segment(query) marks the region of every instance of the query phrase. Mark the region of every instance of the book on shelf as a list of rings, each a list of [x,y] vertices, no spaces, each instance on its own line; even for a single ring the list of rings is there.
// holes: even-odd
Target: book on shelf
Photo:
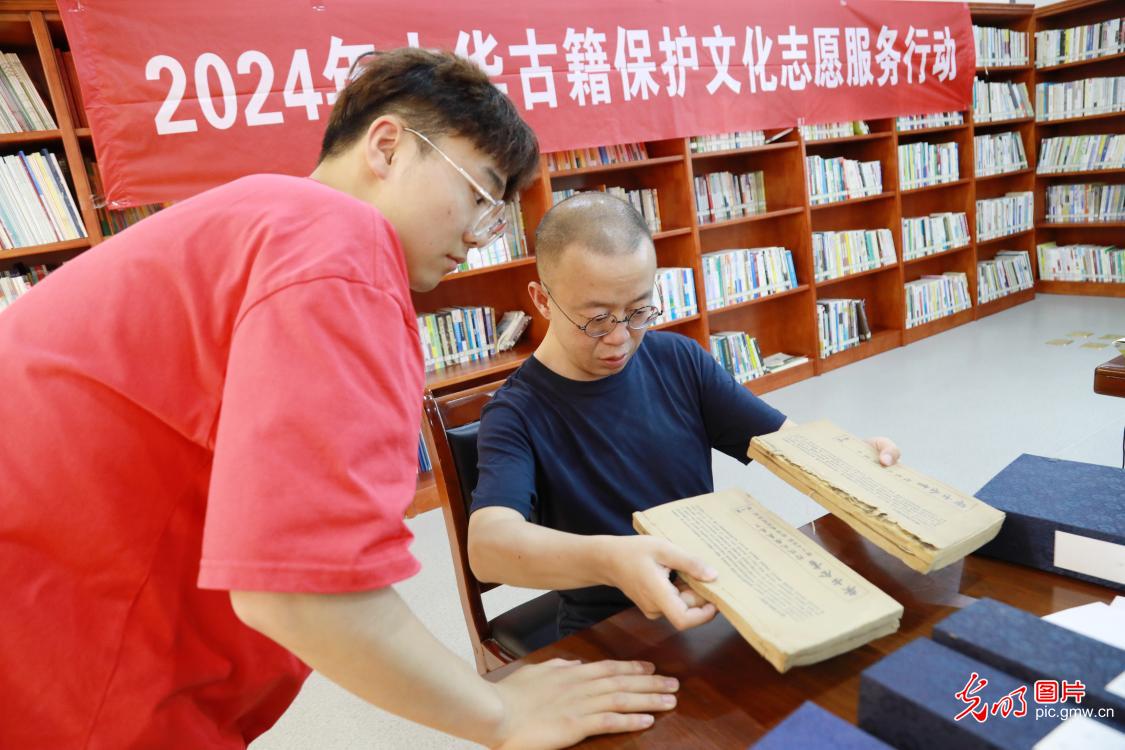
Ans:
[[[907,132],[924,129],[951,126],[956,126],[964,124],[964,115],[959,111],[945,112],[902,116],[896,117],[896,131],[901,132]]]
[[[1022,138],[1018,132],[1010,131],[1000,133],[975,135],[974,140],[975,172],[978,177],[987,176],[1022,170],[1028,168],[1028,161]]]
[[[832,355],[857,346],[872,338],[872,332],[867,320],[865,299],[848,299],[826,298],[816,302],[820,358],[824,359]]]
[[[767,373],[771,373],[778,372],[795,367],[809,362],[809,357],[801,355],[793,355],[782,352],[777,352],[764,358],[763,363],[764,368]]]
[[[1066,281],[1112,283],[1125,283],[1125,248],[1105,245],[1085,244],[1058,245],[1054,242],[1048,242],[1037,245],[1037,251],[1040,279],[1046,281]]]
[[[523,258],[528,255],[521,209],[518,198],[505,207],[506,222],[504,232],[487,246],[470,248],[466,255],[466,261],[458,266],[456,271],[460,272],[499,265]]]
[[[942,183],[955,182],[960,179],[959,171],[958,142],[934,144],[923,142],[898,145],[898,164],[901,189],[908,190]]]
[[[39,153],[26,154],[22,151],[0,158],[0,246],[5,249],[33,246],[84,238],[87,234],[60,163],[53,153],[43,148]]]
[[[998,252],[993,259],[978,261],[978,304],[982,304],[1025,290],[1034,288],[1035,282],[1030,261],[1029,254],[1025,251],[1006,250]]]
[[[882,164],[878,160],[863,162],[842,157],[824,158],[818,155],[806,156],[806,169],[810,202],[813,206],[879,194],[883,192],[882,179]]]
[[[928,275],[904,284],[906,315],[905,325],[907,329],[953,315],[971,307],[971,297],[969,291],[967,275],[962,272],[950,272],[939,275]]]
[[[646,143],[625,143],[619,144],[546,153],[546,157],[549,171],[560,171],[641,161],[649,158]]]
[[[1098,115],[1125,111],[1125,76],[1093,78],[1062,82],[1042,82],[1036,84],[1036,98],[1035,105],[1036,119],[1041,122]]]
[[[756,339],[744,331],[722,331],[711,334],[709,338],[710,350],[715,360],[741,384],[765,374],[764,362]]]
[[[693,181],[697,220],[701,224],[708,224],[766,212],[765,176],[763,170],[748,173],[714,172],[695,176]]]
[[[870,134],[870,128],[867,121],[852,121],[827,123],[812,125],[801,125],[798,129],[805,141],[814,141],[849,137],[857,135],[865,135]]]
[[[816,281],[823,281],[896,264],[897,258],[891,229],[881,229],[812,232],[812,238]]]
[[[988,199],[978,199],[976,203],[977,213],[977,242],[990,240],[1024,231],[1032,228],[1033,204],[1033,193],[1029,191],[1008,193],[1004,196]]]
[[[0,52],[0,133],[13,133],[57,129],[57,124],[41,95],[29,76],[17,54]]]
[[[522,311],[510,311],[503,314],[496,328],[496,346],[497,352],[504,352],[513,349],[525,331],[530,324],[532,319],[530,315]]]
[[[418,448],[418,469],[419,473],[424,473],[432,470],[432,461],[424,439],[424,434],[420,432]]]
[[[88,129],[89,125],[79,79],[71,51],[55,49],[56,60],[65,96],[73,114],[75,127]]]
[[[57,267],[44,264],[33,265],[29,267],[21,263],[16,263],[13,267],[0,272],[0,310],[7,308],[42,280]]]
[[[1038,156],[1038,174],[1050,174],[1107,169],[1125,169],[1125,134],[1105,134],[1103,135],[1065,136],[1042,139]]]
[[[1036,35],[1036,67],[1040,68],[1069,63],[1083,61],[1125,52],[1125,18],[1113,18],[1098,23],[1061,29],[1038,31]]]
[[[973,84],[973,117],[976,122],[983,123],[1033,117],[1033,111],[1026,83],[1020,82],[998,82],[986,81],[976,78]]]
[[[799,285],[791,251],[782,247],[755,248],[722,250],[704,254],[702,258],[705,298],[708,311],[792,289]]]
[[[713,602],[750,645],[782,674],[795,666],[817,663],[898,630],[903,611],[901,605],[742,490],[731,489],[668,503],[632,515],[634,528],[640,533],[664,538],[711,565],[717,572],[716,580],[707,583],[685,576],[684,580],[706,600]]]
[[[694,282],[694,273],[692,268],[684,267],[658,268],[656,272],[653,303],[662,309],[662,313],[653,323],[657,324],[687,318],[697,315],[699,311]]]
[[[752,438],[747,455],[831,512],[866,539],[918,572],[928,573],[958,561],[996,536],[1004,519],[1003,513],[970,495],[903,464],[881,466],[875,446],[827,421],[816,421]]]
[[[984,27],[973,24],[973,31],[976,56],[976,64],[978,68],[1027,65],[1029,61],[1028,33],[1006,28]]]
[[[486,359],[496,354],[495,313],[492,307],[448,307],[435,312],[418,315],[417,320],[426,373],[456,365]]]
[[[1076,184],[1048,185],[1046,192],[1046,221],[1053,223],[1076,223],[1125,222],[1125,185],[1089,184]]]
[[[971,240],[969,232],[967,216],[965,212],[939,212],[928,216],[912,217],[904,217],[902,221],[904,247],[903,260],[910,260],[968,245]]]
[[[689,146],[691,153],[704,153],[749,148],[765,145],[767,141],[764,131],[759,130],[753,131],[739,131],[710,135],[694,136],[689,139]]]

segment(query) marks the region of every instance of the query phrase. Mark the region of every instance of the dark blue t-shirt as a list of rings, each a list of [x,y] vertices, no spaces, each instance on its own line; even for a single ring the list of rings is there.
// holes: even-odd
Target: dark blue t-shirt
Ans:
[[[479,434],[479,476],[471,510],[492,506],[510,507],[545,527],[577,534],[633,535],[631,514],[670,501],[713,492],[711,447],[748,464],[746,454],[750,438],[778,430],[786,418],[736,382],[696,341],[674,333],[649,332],[623,371],[597,381],[574,381],[554,373],[532,356],[512,375],[483,410]],[[630,601],[616,588],[602,586],[561,591],[560,635],[584,628],[630,605]]]

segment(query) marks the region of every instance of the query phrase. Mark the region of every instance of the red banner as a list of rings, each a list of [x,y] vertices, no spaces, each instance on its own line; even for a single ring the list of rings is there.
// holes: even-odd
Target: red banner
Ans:
[[[327,116],[353,59],[367,50],[408,45],[451,49],[478,62],[511,97],[538,134],[543,151],[735,131],[969,109],[975,61],[970,16],[965,3],[888,0],[811,0],[778,4],[738,1],[640,0],[458,4],[426,2],[372,4],[367,0],[259,0],[174,2],[119,0],[58,0],[81,80],[98,160],[110,204],[116,207],[179,199],[252,172],[310,173]]]

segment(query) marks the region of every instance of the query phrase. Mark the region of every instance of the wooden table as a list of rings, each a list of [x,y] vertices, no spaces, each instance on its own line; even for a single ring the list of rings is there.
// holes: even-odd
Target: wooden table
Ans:
[[[1125,356],[1119,356],[1095,368],[1094,385],[1095,393],[1125,398]]]
[[[1112,589],[1000,561],[974,556],[924,577],[861,538],[838,519],[828,515],[801,530],[905,606],[900,631],[850,652],[812,666],[796,667],[785,674],[778,674],[721,616],[707,625],[680,633],[663,621],[650,621],[632,608],[488,675],[492,678],[503,676],[521,664],[541,662],[557,657],[590,661],[606,658],[647,660],[656,664],[658,673],[677,677],[682,682],[675,711],[658,715],[655,725],[645,732],[597,737],[580,745],[584,748],[746,748],[808,699],[854,724],[857,718],[860,672],[915,638],[929,635],[933,625],[955,610],[981,597],[989,597],[1040,615],[1095,601],[1112,601]]]

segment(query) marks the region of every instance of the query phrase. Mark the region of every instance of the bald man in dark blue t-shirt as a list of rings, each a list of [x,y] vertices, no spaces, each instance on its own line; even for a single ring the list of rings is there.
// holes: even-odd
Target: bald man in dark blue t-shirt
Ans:
[[[532,357],[504,384],[483,412],[479,435],[479,481],[473,496],[468,555],[475,575],[482,581],[559,590],[563,600],[558,619],[560,635],[572,633],[635,603],[649,618],[663,616],[681,630],[713,619],[716,609],[687,587],[678,587],[669,579],[672,570],[710,581],[715,571],[665,540],[633,533],[631,513],[681,498],[712,492],[711,448],[745,462],[750,439],[790,424],[784,416],[740,385],[694,340],[673,333],[644,333],[660,310],[653,304],[656,254],[644,220],[626,203],[603,193],[583,193],[559,204],[542,220],[535,239],[540,281],[528,285],[534,305],[549,321],[548,333]],[[896,462],[899,450],[887,438],[874,438],[884,465]]]

